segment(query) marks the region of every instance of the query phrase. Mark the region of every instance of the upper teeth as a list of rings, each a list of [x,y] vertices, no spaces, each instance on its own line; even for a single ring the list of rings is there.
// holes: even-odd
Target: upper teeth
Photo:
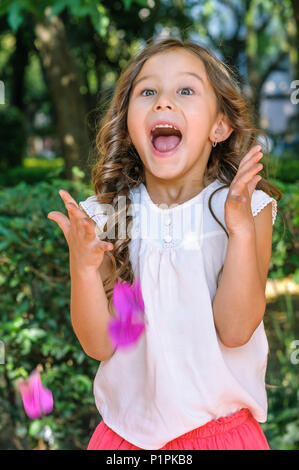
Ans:
[[[165,127],[172,128],[176,130],[178,130],[176,127],[170,124],[158,124],[154,126],[152,130],[153,130],[158,127],[160,128],[161,127]]]

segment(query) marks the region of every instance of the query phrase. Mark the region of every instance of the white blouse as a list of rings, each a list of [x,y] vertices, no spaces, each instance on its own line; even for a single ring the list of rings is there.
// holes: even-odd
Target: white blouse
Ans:
[[[169,207],[153,203],[143,183],[130,192],[133,223],[129,248],[131,261],[135,277],[140,280],[145,307],[146,329],[132,350],[117,349],[109,360],[101,362],[94,381],[94,393],[96,406],[105,424],[126,440],[143,449],[160,449],[168,442],[212,420],[227,416],[245,407],[249,409],[257,421],[265,423],[267,416],[267,399],[265,385],[268,344],[262,321],[247,343],[241,347],[229,348],[222,344],[217,334],[213,319],[212,303],[216,290],[217,275],[225,260],[228,238],[222,227],[214,219],[208,207],[208,200],[211,193],[224,184],[216,179],[193,198],[181,204]],[[254,190],[250,207],[254,216],[268,204],[272,202],[272,225],[276,219],[277,201],[261,190]],[[94,218],[100,233],[107,219],[95,196],[91,196],[79,204],[90,215],[99,214]],[[225,228],[224,207],[229,187],[217,191],[212,199],[212,210]]]

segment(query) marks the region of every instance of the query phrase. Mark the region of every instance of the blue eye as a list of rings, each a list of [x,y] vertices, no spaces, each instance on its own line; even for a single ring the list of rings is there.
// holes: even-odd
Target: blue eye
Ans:
[[[141,93],[142,96],[152,96],[152,94],[147,94],[147,92],[151,92],[155,93],[155,90],[149,89],[144,89]],[[183,87],[185,88],[182,88],[178,91],[184,90],[188,90],[192,93],[183,93],[183,95],[188,95],[186,96],[193,94],[194,92],[194,90],[188,87]]]
[[[188,87],[184,87],[186,88],[181,88],[181,90],[188,90],[192,92],[191,94],[195,93],[193,92],[195,91]],[[186,94],[189,95],[190,95],[190,93]]]
[[[151,89],[146,89],[144,90],[140,93],[144,96],[151,96],[149,95],[144,95],[145,92],[150,91],[155,91]]]

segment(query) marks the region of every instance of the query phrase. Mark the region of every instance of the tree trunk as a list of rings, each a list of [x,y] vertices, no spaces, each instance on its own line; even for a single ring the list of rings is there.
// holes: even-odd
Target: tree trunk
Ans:
[[[11,58],[11,63],[13,71],[12,75],[11,96],[11,104],[16,107],[20,109],[20,111],[24,112],[24,82],[25,70],[28,63],[28,55],[29,49],[26,40],[24,28],[20,27],[16,33],[16,43],[15,50]]]
[[[79,75],[75,62],[71,54],[67,44],[64,24],[58,16],[54,16],[49,19],[38,21],[35,25],[35,32],[38,40],[37,45],[47,76],[57,118],[58,132],[61,144],[62,152],[65,163],[65,175],[67,179],[73,179],[72,168],[75,165],[85,172],[85,181],[89,180],[89,171],[87,165],[87,161],[89,149],[89,142],[86,121],[86,108],[84,100],[80,92],[81,81]]]

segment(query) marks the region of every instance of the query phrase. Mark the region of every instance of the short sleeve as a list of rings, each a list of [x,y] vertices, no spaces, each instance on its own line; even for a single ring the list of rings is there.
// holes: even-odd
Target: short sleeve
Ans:
[[[253,216],[256,216],[264,207],[270,203],[272,204],[272,226],[274,223],[276,218],[277,212],[277,201],[262,190],[254,190],[251,201],[251,207]]]
[[[84,201],[79,202],[79,207],[83,209],[95,222],[96,224],[96,228],[95,228],[97,236],[103,232],[103,229],[108,217],[106,212],[104,206],[99,203],[97,199],[97,196],[93,195],[95,196],[91,196]]]

